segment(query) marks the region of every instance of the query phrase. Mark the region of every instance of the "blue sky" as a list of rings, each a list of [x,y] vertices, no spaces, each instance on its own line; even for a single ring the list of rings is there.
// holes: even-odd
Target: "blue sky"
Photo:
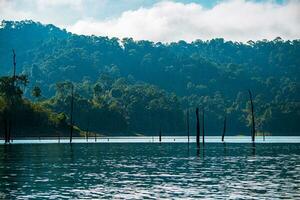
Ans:
[[[222,37],[228,40],[240,41],[244,42],[249,40],[272,39],[279,36],[285,39],[300,39],[300,0],[0,0],[0,19],[9,20],[20,20],[29,19],[47,24],[51,23],[74,33],[90,35],[92,34],[97,35],[122,38],[125,37],[132,37],[137,40],[146,39],[156,41],[168,42],[182,40],[192,41],[196,39],[209,39],[217,37]]]

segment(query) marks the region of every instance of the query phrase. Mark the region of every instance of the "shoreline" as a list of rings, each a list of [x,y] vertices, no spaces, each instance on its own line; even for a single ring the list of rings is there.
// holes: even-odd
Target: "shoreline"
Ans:
[[[89,137],[88,139],[84,137],[73,137],[73,143],[160,143],[158,136],[103,136],[101,137],[97,136],[95,141],[95,137]],[[56,144],[60,143],[65,144],[69,143],[69,137],[59,137],[61,138],[53,137],[29,137],[25,138],[19,138],[15,139],[9,144]],[[263,144],[270,143],[300,143],[300,136],[266,136],[264,141],[262,136],[257,136],[255,142],[256,144],[265,143]],[[224,144],[229,143],[247,143],[252,144],[251,136],[226,136]],[[187,136],[162,136],[162,139],[161,143],[188,143]],[[220,136],[206,136],[206,143],[223,143]],[[190,136],[190,144],[196,143],[195,136]],[[5,144],[3,139],[0,139],[0,146]]]

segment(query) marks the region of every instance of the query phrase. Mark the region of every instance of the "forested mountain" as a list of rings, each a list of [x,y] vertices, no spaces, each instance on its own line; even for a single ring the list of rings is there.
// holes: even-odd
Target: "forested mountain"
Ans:
[[[175,43],[166,44],[147,41],[135,41],[129,37],[123,39],[71,34],[52,25],[44,25],[30,21],[13,22],[9,21],[2,21],[0,31],[0,76],[12,75],[12,61],[11,50],[15,49],[17,56],[17,74],[27,74],[30,82],[25,89],[25,96],[29,99],[32,89],[36,86],[41,88],[43,97],[38,100],[36,104],[58,113],[69,113],[70,92],[69,87],[72,81],[76,87],[74,121],[80,128],[110,134],[120,134],[137,133],[156,134],[160,128],[169,134],[185,134],[185,110],[191,109],[191,127],[194,131],[194,111],[197,106],[205,110],[205,126],[209,134],[219,135],[222,129],[223,118],[227,114],[228,122],[228,130],[230,134],[249,134],[250,130],[249,99],[247,90],[251,89],[254,95],[254,101],[257,130],[269,132],[274,135],[298,135],[300,131],[300,91],[299,86],[300,64],[300,40],[287,41],[277,38],[272,41],[250,41],[246,44],[215,39],[208,41],[199,40],[189,43],[182,41]]]

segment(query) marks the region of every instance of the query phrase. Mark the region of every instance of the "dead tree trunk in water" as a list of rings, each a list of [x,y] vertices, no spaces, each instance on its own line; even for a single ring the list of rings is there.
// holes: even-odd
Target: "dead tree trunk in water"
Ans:
[[[15,85],[16,71],[16,55],[14,49],[12,50],[13,54],[13,75],[14,85]]]
[[[202,110],[202,136],[203,148],[205,144],[205,132],[204,117],[204,107]]]
[[[71,108],[70,113],[70,143],[72,143],[73,131],[73,113],[74,97],[74,87],[72,82],[71,91],[71,106],[70,110]]]
[[[11,140],[11,135],[12,123],[10,119],[8,122],[8,142],[12,141]]]
[[[159,142],[163,141],[162,140],[162,131],[160,126],[159,135]]]
[[[190,141],[190,136],[189,123],[189,110],[187,110],[186,116],[187,114],[186,118],[187,116],[187,131],[188,141],[188,145]]]
[[[5,119],[3,120],[4,126],[4,131],[5,143],[6,143],[10,142],[8,140],[8,136],[7,123],[7,119]]]
[[[249,94],[250,101],[251,105],[251,109],[252,123],[252,132],[251,130],[252,134],[252,140],[254,146],[255,138],[255,125],[254,112],[254,108],[253,103],[252,94],[250,90],[248,90]]]
[[[9,114],[8,123],[8,142],[12,141],[11,137],[12,133],[12,125],[14,124],[14,127],[16,127],[15,123],[16,121],[16,116],[15,105],[14,105],[15,103],[14,98],[12,98],[11,103],[11,108],[12,108],[10,112],[12,113]],[[13,56],[13,87],[17,86],[16,85],[16,55],[14,49],[12,50]],[[12,121],[12,117],[14,121],[13,121],[14,123],[13,124]]]
[[[225,115],[223,128],[222,141],[223,143],[224,141],[224,139],[226,131],[226,115]]]
[[[88,119],[87,125],[86,136],[86,141],[88,142],[89,133],[90,119],[89,117]]]
[[[196,124],[196,131],[197,133],[196,138],[197,148],[200,148],[200,131],[199,116],[199,108],[196,108],[196,121],[197,119]]]

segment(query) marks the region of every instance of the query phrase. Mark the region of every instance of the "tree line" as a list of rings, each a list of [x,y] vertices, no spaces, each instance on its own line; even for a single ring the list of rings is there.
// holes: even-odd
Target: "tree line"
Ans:
[[[274,135],[285,134],[294,135],[300,132],[298,124],[300,117],[299,92],[300,40],[287,41],[277,38],[271,41],[264,40],[245,43],[240,43],[215,39],[208,41],[199,40],[189,43],[182,41],[166,44],[147,41],[135,41],[129,37],[124,39],[90,36],[73,35],[52,25],[44,25],[30,21],[14,22],[5,21],[0,33],[0,71],[2,75],[12,74],[10,48],[17,47],[19,66],[17,73],[27,75],[30,81],[24,89],[24,97],[38,105],[53,112],[64,113],[67,120],[69,119],[69,108],[68,104],[70,96],[67,89],[71,82],[75,85],[74,122],[85,129],[90,125],[92,129],[106,133],[137,132],[158,132],[162,121],[166,132],[184,132],[185,126],[185,119],[184,114],[186,110],[198,107],[204,107],[206,115],[206,126],[208,134],[221,133],[225,113],[227,117],[227,130],[229,134],[247,134],[251,126],[250,102],[248,98],[248,89],[252,89],[256,115],[255,124],[259,132],[269,132]],[[38,87],[42,95],[37,99],[31,95],[34,88],[38,94]],[[196,120],[191,117],[191,123]]]

